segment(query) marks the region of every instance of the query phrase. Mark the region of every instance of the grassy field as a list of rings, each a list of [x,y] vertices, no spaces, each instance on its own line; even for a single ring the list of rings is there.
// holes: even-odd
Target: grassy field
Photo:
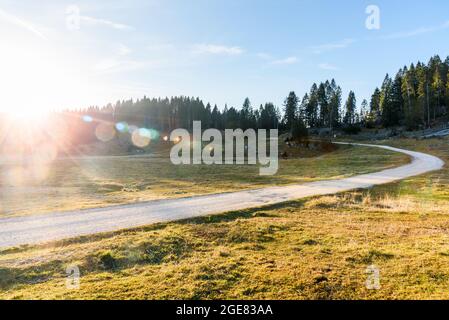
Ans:
[[[155,225],[150,227],[75,239],[38,246],[15,248],[0,252],[0,298],[17,299],[214,299],[218,298],[267,299],[449,299],[449,192],[448,188],[449,171],[447,167],[441,171],[364,191],[314,198],[263,208],[236,212],[179,222]],[[449,161],[449,139],[424,141],[406,140],[385,142],[393,145],[431,153]],[[66,266],[77,265],[81,272],[80,289],[66,288]],[[367,267],[375,264],[380,274],[380,288],[375,290],[366,289]]]
[[[105,157],[77,157],[58,159],[48,166],[35,168],[29,165],[18,166],[16,161],[0,165],[0,216],[22,215],[105,206],[166,198],[172,198],[256,188],[275,185],[282,185],[327,179],[335,179],[355,174],[370,172],[400,165],[409,161],[407,156],[389,151],[358,147],[354,148],[341,146],[337,151],[322,154],[315,150],[310,150],[298,157],[280,161],[280,168],[276,176],[260,176],[258,166],[215,165],[211,166],[194,165],[178,166],[172,165],[167,156],[169,152],[141,156]]]

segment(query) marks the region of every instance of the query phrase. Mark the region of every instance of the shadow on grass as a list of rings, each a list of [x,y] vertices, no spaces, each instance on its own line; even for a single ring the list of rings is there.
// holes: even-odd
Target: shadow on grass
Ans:
[[[86,257],[82,263],[84,270],[88,272],[116,272],[137,264],[159,264],[180,259],[186,256],[192,249],[187,240],[179,237],[166,237],[159,239],[152,239],[131,250],[131,257],[123,254],[123,250],[112,250],[102,251]],[[120,235],[124,236],[144,232],[162,230],[171,225],[178,226],[187,225],[216,224],[224,222],[231,222],[238,219],[245,219],[271,217],[266,211],[288,208],[301,208],[307,200],[298,200],[261,207],[201,217],[131,229],[80,237],[37,245],[26,245],[7,249],[0,251],[0,255],[19,253],[36,249],[53,248],[98,241]],[[0,268],[0,288],[6,290],[14,286],[24,284],[34,284],[46,282],[56,275],[64,276],[65,267],[68,263],[58,260],[54,260],[49,262],[27,268]],[[234,239],[233,242],[239,242]],[[262,240],[270,240],[263,238]]]
[[[0,289],[4,290],[8,290],[14,286],[22,284],[36,284],[45,282],[49,280],[56,274],[63,275],[65,263],[59,260],[55,260],[50,262],[39,265],[26,268],[22,269],[18,268],[8,268],[0,267]]]
[[[234,211],[212,215],[201,217],[191,218],[177,221],[153,224],[148,226],[121,230],[117,231],[77,237],[63,240],[53,241],[47,243],[35,245],[24,245],[0,250],[0,255],[4,255],[14,253],[19,253],[29,251],[35,249],[39,249],[61,247],[76,244],[99,241],[116,236],[129,234],[130,235],[143,232],[162,230],[171,225],[210,224],[233,221],[239,219],[247,219],[266,216],[266,213],[261,211],[267,211],[288,208],[302,208],[308,199],[299,199],[301,200],[291,201],[243,210]]]
[[[174,223],[179,224],[209,224],[233,221],[237,219],[248,219],[256,217],[265,217],[270,216],[265,213],[260,211],[268,211],[281,209],[288,208],[299,208],[303,207],[305,203],[309,199],[302,199],[300,200],[290,201],[259,207],[229,212],[225,213],[206,216],[182,220]]]

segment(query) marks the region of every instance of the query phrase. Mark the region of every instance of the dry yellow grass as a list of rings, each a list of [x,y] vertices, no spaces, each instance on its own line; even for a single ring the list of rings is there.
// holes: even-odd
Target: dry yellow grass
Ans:
[[[39,246],[16,248],[0,252],[0,298],[12,299],[230,299],[234,298],[251,299],[449,299],[449,192],[447,188],[449,169],[440,171],[364,191],[314,198],[263,208],[236,212],[174,223],[162,224],[139,229],[81,238]],[[449,140],[412,141],[402,140],[395,144],[435,154],[449,162]],[[73,264],[80,267],[81,281],[79,290],[66,289],[66,267]],[[379,269],[380,288],[374,291],[367,288],[367,268],[374,265]]]
[[[279,172],[274,176],[260,176],[258,166],[253,165],[177,166],[171,164],[167,156],[90,157],[59,159],[50,166],[44,179],[37,181],[27,172],[29,168],[12,163],[0,165],[0,216],[24,215],[66,210],[72,210],[146,201],[164,198],[175,198],[264,187],[267,186],[309,182],[324,179],[335,179],[359,173],[371,172],[400,165],[409,161],[408,156],[383,150],[374,151],[370,148],[350,147],[342,147],[338,150],[318,157],[281,160]]]

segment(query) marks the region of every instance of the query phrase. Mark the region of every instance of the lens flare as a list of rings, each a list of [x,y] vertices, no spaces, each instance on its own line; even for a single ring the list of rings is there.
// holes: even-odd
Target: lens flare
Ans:
[[[115,127],[113,124],[105,123],[99,123],[96,128],[95,130],[95,134],[98,139],[103,142],[107,142],[112,140],[115,136],[116,132]]]
[[[115,126],[117,130],[118,131],[122,133],[128,132],[129,131],[129,127],[127,123],[125,122],[120,122],[115,125]]]
[[[139,129],[138,127],[134,125],[130,125],[128,128],[128,132],[131,134],[133,134],[136,130],[140,130]]]
[[[83,121],[88,123],[93,122],[93,118],[91,116],[85,115],[82,117]]]
[[[132,134],[131,138],[133,143],[136,147],[143,148],[149,145],[151,141],[150,133],[149,133],[148,129],[142,128],[141,129],[135,130],[134,131]]]

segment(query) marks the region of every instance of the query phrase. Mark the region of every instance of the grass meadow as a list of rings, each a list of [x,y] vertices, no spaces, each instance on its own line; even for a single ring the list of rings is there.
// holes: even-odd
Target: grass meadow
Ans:
[[[447,188],[449,173],[447,166],[444,170],[363,191],[354,191],[331,196],[316,197],[272,206],[170,223],[159,224],[137,229],[78,238],[41,245],[6,249],[0,252],[0,298],[15,299],[276,299],[447,299],[449,282],[449,192]],[[409,140],[393,141],[393,145],[431,153],[449,161],[449,139],[423,141]],[[66,284],[66,268],[73,265],[79,267],[81,274],[80,289],[67,289]],[[367,268],[374,265],[379,270],[380,288],[374,291],[367,288]],[[340,150],[329,158],[342,160],[349,150]],[[354,147],[350,149],[361,157],[368,156],[363,149]],[[369,168],[369,161],[362,162]]]
[[[336,179],[350,175],[375,171],[396,166],[408,161],[407,156],[385,150],[376,150],[360,147],[354,148],[343,146],[334,151],[325,153],[315,150],[309,150],[300,157],[293,157],[280,161],[278,173],[274,176],[260,176],[258,165],[190,165],[178,166],[170,163],[168,148],[147,155],[129,156],[98,156],[68,157],[57,159],[50,165],[39,169],[45,172],[36,179],[35,168],[28,164],[22,165],[17,161],[0,163],[0,217],[35,214],[49,212],[100,207],[160,199],[185,197],[195,195],[234,191],[277,185],[283,185],[328,179]]]

